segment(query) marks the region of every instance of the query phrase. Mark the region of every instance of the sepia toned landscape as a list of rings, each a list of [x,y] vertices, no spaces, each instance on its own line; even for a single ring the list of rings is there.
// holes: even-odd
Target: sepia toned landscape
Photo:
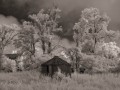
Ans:
[[[87,0],[36,0],[37,1],[29,0],[1,0],[0,3],[0,90],[119,90],[120,88],[120,34],[120,21],[119,17],[120,15],[119,8],[120,0],[100,0],[102,1],[94,0],[89,1]]]

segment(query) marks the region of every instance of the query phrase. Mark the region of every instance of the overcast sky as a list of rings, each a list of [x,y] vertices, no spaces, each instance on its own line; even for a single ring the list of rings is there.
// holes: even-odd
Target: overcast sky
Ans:
[[[77,22],[80,17],[81,11],[85,8],[94,7],[99,9],[101,13],[106,12],[111,19],[110,26],[109,24],[109,29],[116,30],[120,30],[120,0],[0,0],[0,24],[4,24],[5,23],[10,24],[15,23],[20,24],[18,23],[24,20],[27,20],[28,15],[32,13],[36,13],[42,8],[47,8],[52,6],[54,1],[57,4],[62,11],[62,16],[61,23],[64,29],[65,34],[69,36],[67,37],[71,36],[71,30],[75,22]]]
[[[76,15],[72,15],[75,17],[79,17],[81,15],[79,15],[82,9],[90,7],[95,7],[99,9],[100,9],[101,12],[105,12],[110,16],[113,23],[116,24],[116,22],[119,26],[120,20],[120,9],[119,11],[120,7],[120,0],[0,0],[0,12],[1,16],[0,17],[2,17],[4,18],[0,21],[4,21],[2,20],[6,18],[2,16],[4,15],[7,16],[12,16],[12,18],[14,17],[18,19],[18,20],[25,19],[28,15],[29,14],[34,12],[38,12],[41,8],[48,7],[50,7],[52,5],[53,1],[55,1],[57,5],[61,8],[64,13],[64,14],[68,14],[68,17],[70,20],[69,15],[70,17],[69,13],[72,14],[71,12],[72,12],[76,11]],[[71,18],[73,19],[75,18]]]

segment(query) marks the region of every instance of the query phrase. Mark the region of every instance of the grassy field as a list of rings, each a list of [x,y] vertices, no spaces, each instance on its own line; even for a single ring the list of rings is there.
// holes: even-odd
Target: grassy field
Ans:
[[[40,75],[41,74],[35,71],[28,71],[26,72],[10,73],[0,73],[0,90],[120,90],[120,74],[98,74],[94,75],[82,74],[77,75],[73,74],[71,78],[67,77],[64,77],[61,81],[55,80],[57,79],[52,79],[49,77],[47,77]]]

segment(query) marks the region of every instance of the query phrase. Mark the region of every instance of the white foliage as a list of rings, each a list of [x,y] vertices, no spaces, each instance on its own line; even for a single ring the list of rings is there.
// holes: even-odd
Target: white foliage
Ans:
[[[13,50],[12,53],[13,54],[17,54],[17,50]]]
[[[69,58],[69,56],[64,53],[66,52],[62,51],[61,54],[63,56],[66,58]]]
[[[18,60],[18,66],[20,70],[24,70],[24,60],[27,58],[25,56],[21,56]]]
[[[112,69],[118,68],[117,67],[119,63],[119,59],[118,58],[112,59],[108,59],[104,57],[99,56],[95,58],[95,64],[94,62],[95,66],[93,67],[94,71],[107,72]]]
[[[12,72],[16,72],[16,68],[17,70],[16,65],[16,61],[12,60],[10,60],[11,68],[12,68]]]
[[[16,72],[17,68],[16,67],[16,61],[10,59],[4,56],[2,59],[3,59],[2,67],[7,69],[8,67],[11,71],[12,69],[12,72]]]
[[[120,52],[120,48],[116,45],[116,42],[111,42],[107,43],[99,43],[98,46],[100,48],[97,49],[98,53],[100,50],[103,54],[104,53],[105,56],[110,57],[117,57]]]

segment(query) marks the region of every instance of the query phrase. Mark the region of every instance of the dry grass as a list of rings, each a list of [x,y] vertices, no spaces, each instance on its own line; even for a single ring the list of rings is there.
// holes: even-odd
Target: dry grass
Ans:
[[[55,80],[57,79],[52,79],[49,77],[43,76],[39,73],[35,71],[26,71],[28,72],[10,73],[0,73],[0,90],[120,90],[120,75],[118,74],[99,74],[93,75],[83,74],[75,75],[77,74],[72,75],[72,78],[66,77],[64,77],[61,81]]]

